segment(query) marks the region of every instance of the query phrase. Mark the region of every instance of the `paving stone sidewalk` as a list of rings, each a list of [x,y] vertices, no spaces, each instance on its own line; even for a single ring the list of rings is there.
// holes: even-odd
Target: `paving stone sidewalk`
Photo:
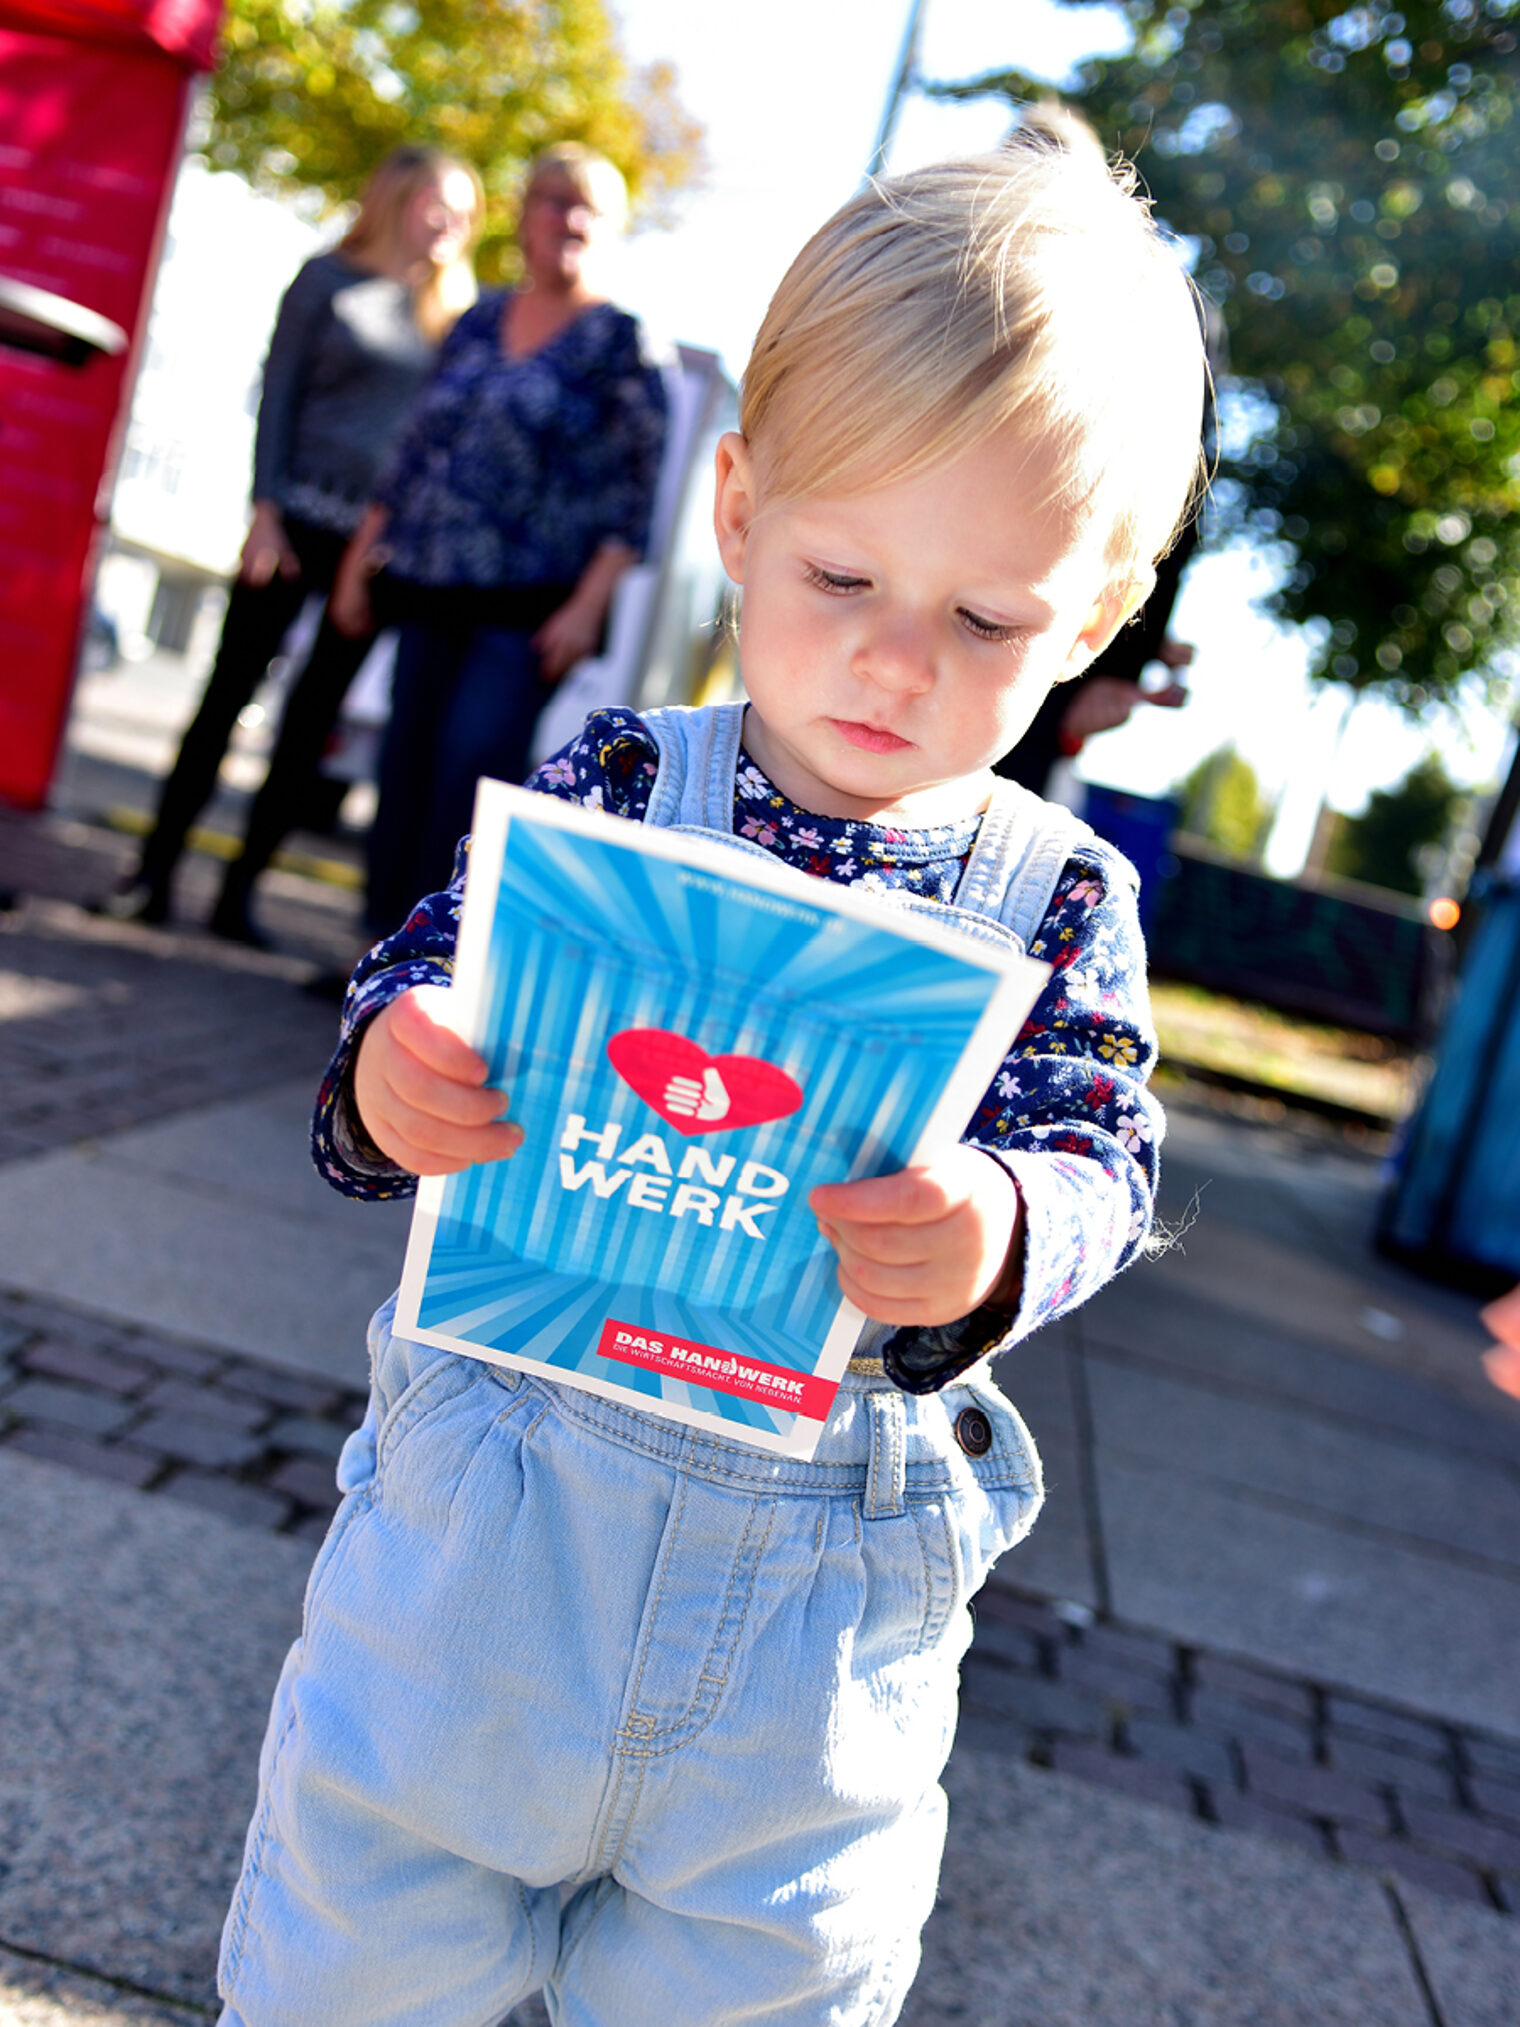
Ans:
[[[95,1476],[184,1501],[238,1523],[319,1541],[338,1500],[333,1466],[344,1441],[364,1414],[363,1394],[222,1351],[119,1325],[27,1296],[0,1290],[0,1445]]]
[[[47,1152],[260,1088],[327,1056],[334,1014],[299,993],[276,959],[251,963],[241,952],[210,950],[189,964],[143,938],[54,903],[34,901],[0,918],[0,1162]]]
[[[1000,1781],[1037,1815],[1069,1787],[1097,1839],[1157,1804],[1163,1830],[1250,1888],[1249,1832],[1266,1835],[1275,1865],[1333,1882],[1348,1904],[1398,1908],[1427,1893],[1452,1925],[1479,1924],[1506,1962],[1520,1904],[1520,1742],[1367,1693],[1400,1678],[1376,1674],[1352,1695],[1344,1683],[1268,1666],[1113,1615],[1106,1587],[1063,1602],[1075,1578],[1040,1572],[1038,1596],[1014,1556],[978,1601],[975,1639],[964,1668],[958,1809]],[[330,1046],[334,1012],[294,990],[352,935],[348,914],[290,881],[267,914],[280,920],[287,955],[243,953],[191,931],[122,930],[81,910],[129,860],[130,847],[96,825],[0,818],[0,886],[19,890],[21,904],[0,915],[0,1164],[318,1073]],[[299,1590],[299,1570],[336,1502],[332,1463],[365,1404],[353,1387],[87,1308],[66,1284],[45,1295],[9,1288],[0,1262],[0,1452],[14,1473],[47,1471],[182,1534],[192,1509],[232,1524],[221,1533],[251,1558],[274,1558]],[[63,1993],[73,1956],[64,1948],[36,1961],[36,2027],[91,2017],[89,1993]],[[1438,2027],[1509,2027],[1508,2015],[1430,2003]],[[1383,2021],[1371,1972],[1347,1976],[1373,2010],[1334,2015],[1360,2027]],[[1403,1379],[1347,1363],[1387,1413]],[[966,2013],[952,1980],[925,2022]],[[1088,2022],[1099,2016],[1075,2001],[1037,2017]],[[1166,1376],[1140,1362],[1146,1402],[1162,1398]],[[1321,1394],[1327,1367],[1317,1312],[1312,1365]],[[128,2017],[130,1985],[115,1985],[113,2020]],[[126,1966],[109,1952],[90,1962],[113,1973]],[[515,2026],[544,2027],[536,2003]],[[1120,1353],[1105,1341],[1104,1386]],[[1126,1328],[1145,1337],[1143,1301]],[[1153,1294],[1158,1328],[1172,1312]],[[192,887],[215,871],[190,866]],[[200,1986],[173,1986],[179,2004]]]
[[[976,1638],[963,1670],[963,1738],[971,1745],[1063,1772],[1229,1828],[1249,1829],[1473,1903],[1520,1915],[1520,1745],[1165,1639],[1074,1605],[1037,1599],[995,1580],[978,1600]],[[0,1290],[0,1447],[191,1504],[243,1525],[319,1541],[338,1499],[332,1462],[365,1408],[363,1395],[256,1362]]]
[[[327,954],[348,946],[347,916],[313,908],[293,912],[297,954],[253,952],[194,932],[146,931],[87,913],[130,861],[129,847],[103,830],[48,817],[26,819],[0,812],[0,885],[13,900],[0,914],[0,1162],[49,1151],[250,1091],[326,1061],[336,1013],[297,989],[319,972]]]

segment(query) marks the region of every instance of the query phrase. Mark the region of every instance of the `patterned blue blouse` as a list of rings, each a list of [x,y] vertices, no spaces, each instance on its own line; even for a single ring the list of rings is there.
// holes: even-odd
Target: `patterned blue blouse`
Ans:
[[[640,553],[645,544],[664,443],[667,401],[663,372],[636,318],[610,304],[596,304],[527,358],[510,359],[501,352],[500,327],[507,292],[493,290],[464,314],[445,341],[435,370],[418,397],[375,494],[390,515],[386,536],[394,576],[425,585],[524,586],[575,582],[603,540],[616,539]]]
[[[1024,1277],[1016,1313],[988,1309],[939,1330],[896,1330],[882,1349],[888,1372],[907,1392],[937,1391],[970,1365],[1079,1305],[1136,1256],[1151,1225],[1162,1117],[1145,1084],[1155,1057],[1134,889],[1117,854],[1100,842],[1080,846],[1066,865],[1029,952],[1053,966],[1051,978],[962,1137],[1002,1161],[1018,1183],[1026,1211]],[[347,1097],[350,1066],[365,1021],[415,984],[448,982],[452,967],[467,850],[465,841],[448,891],[422,900],[402,928],[360,960],[346,996],[340,1042],[320,1092],[312,1148],[320,1173],[346,1196],[383,1199],[411,1194],[416,1182],[366,1144]],[[736,775],[734,829],[800,870],[864,889],[907,888],[935,899],[951,900],[974,840],[977,818],[927,829],[899,830],[811,814],[787,800],[745,754]],[[658,748],[634,712],[619,708],[594,712],[578,739],[538,769],[528,787],[639,821],[648,807]]]

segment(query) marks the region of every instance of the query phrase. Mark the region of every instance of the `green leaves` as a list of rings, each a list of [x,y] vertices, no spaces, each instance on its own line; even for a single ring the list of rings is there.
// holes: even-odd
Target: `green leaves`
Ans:
[[[1463,797],[1434,753],[1426,755],[1395,788],[1373,792],[1362,816],[1340,818],[1330,847],[1327,869],[1345,877],[1415,895],[1425,892],[1426,855],[1444,842]]]
[[[1106,141],[1137,157],[1163,221],[1193,244],[1199,282],[1225,313],[1232,379],[1270,404],[1255,437],[1229,446],[1217,511],[1221,525],[1278,539],[1291,560],[1276,606],[1288,620],[1323,620],[1319,673],[1359,688],[1377,686],[1413,710],[1496,666],[1495,651],[1515,642],[1520,539],[1520,212],[1513,171],[1520,152],[1518,0],[1373,0],[1351,7],[1310,0],[1204,0],[1167,7],[1129,0],[1138,40],[1131,56],[1088,64],[1073,98]],[[1012,71],[946,89],[1037,96],[1035,84]]]
[[[1263,795],[1253,767],[1228,745],[1202,760],[1182,784],[1182,829],[1249,863],[1258,859],[1271,827],[1274,809]]]
[[[668,68],[631,74],[621,56],[602,0],[230,0],[224,28],[225,59],[211,82],[211,131],[205,152],[213,167],[234,169],[266,189],[311,188],[332,206],[354,197],[370,170],[393,147],[405,141],[437,144],[473,162],[486,180],[488,224],[477,263],[485,280],[513,272],[517,194],[526,160],[550,142],[575,138],[603,150],[623,170],[635,200],[648,208],[692,175],[700,154],[700,131],[678,102]]]

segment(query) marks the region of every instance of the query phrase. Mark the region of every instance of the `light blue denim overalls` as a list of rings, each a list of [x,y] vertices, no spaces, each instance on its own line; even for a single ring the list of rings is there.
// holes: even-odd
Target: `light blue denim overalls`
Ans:
[[[995,1557],[1030,1528],[1041,1499],[1040,1465],[1025,1426],[981,1369],[935,1395],[911,1398],[893,1386],[863,1340],[811,1463],[792,1462],[597,1397],[394,1337],[388,1303],[372,1324],[373,1403],[338,1467],[345,1496],[310,1576],[303,1627],[275,1694],[242,1875],[226,1925],[220,1978],[230,2027],[489,2027],[540,1986],[557,2027],[873,2027],[895,2020],[915,1972],[945,1835],[941,1771],[954,1733],[958,1662],[971,1633],[967,1605]],[[983,823],[954,905],[912,903],[1019,948],[1038,925],[1067,854],[1085,826],[1005,783]],[[646,714],[662,753],[648,821],[730,836],[742,706]]]

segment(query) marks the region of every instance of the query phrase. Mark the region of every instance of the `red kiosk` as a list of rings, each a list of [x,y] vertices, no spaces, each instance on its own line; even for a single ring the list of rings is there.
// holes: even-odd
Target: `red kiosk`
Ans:
[[[213,67],[221,0],[0,0],[0,797],[21,808],[37,808],[45,799],[68,709],[86,592],[109,501],[109,483],[177,168],[194,74]]]

